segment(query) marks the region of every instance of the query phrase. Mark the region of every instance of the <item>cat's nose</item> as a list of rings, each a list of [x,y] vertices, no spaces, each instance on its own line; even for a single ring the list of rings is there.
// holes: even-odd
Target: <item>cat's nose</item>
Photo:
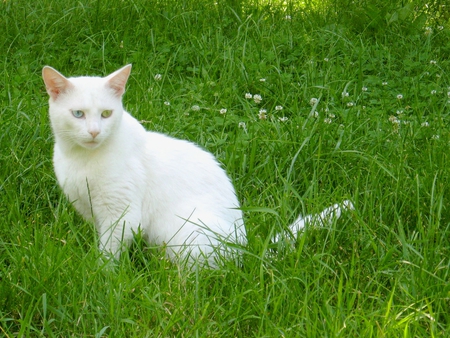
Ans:
[[[97,137],[100,132],[99,130],[91,130],[93,131],[89,131],[89,132],[94,139]]]
[[[100,124],[96,121],[87,121],[87,130],[94,140],[100,133],[101,129]]]

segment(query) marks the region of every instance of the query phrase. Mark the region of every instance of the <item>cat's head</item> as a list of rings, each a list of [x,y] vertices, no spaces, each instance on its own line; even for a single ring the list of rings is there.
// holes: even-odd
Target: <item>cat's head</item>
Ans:
[[[128,65],[105,77],[81,77],[67,78],[53,68],[46,65],[43,69],[42,74],[46,89],[50,97],[49,102],[49,109],[50,119],[56,142],[64,143],[67,148],[80,147],[87,149],[94,149],[99,147],[109,139],[117,129],[120,124],[123,114],[122,97],[125,91],[125,86],[131,71],[131,65]]]

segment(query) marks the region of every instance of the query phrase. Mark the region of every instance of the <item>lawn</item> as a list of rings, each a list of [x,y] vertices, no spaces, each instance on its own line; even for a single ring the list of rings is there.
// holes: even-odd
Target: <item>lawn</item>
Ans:
[[[0,187],[0,336],[17,337],[447,337],[450,332],[450,156],[450,21],[445,1],[431,1],[427,8],[418,1],[367,2],[362,0],[288,1],[201,0],[197,1],[5,0],[0,3]],[[231,177],[244,211],[249,241],[240,264],[225,262],[217,269],[188,270],[166,259],[164,249],[148,245],[139,237],[114,268],[102,262],[93,225],[82,220],[60,191],[52,169],[52,138],[47,111],[49,101],[41,77],[42,66],[50,65],[68,76],[108,74],[128,63],[134,64],[123,104],[146,128],[195,142],[216,155]],[[295,244],[271,243],[272,234],[286,227],[300,213],[312,213],[349,198],[356,208],[325,228],[308,228]]]

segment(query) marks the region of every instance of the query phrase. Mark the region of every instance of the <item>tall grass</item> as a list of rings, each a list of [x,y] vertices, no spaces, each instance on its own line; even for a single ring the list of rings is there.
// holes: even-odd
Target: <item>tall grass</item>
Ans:
[[[98,1],[7,0],[0,3],[0,80],[0,199],[0,333],[5,336],[185,337],[362,336],[448,336],[450,223],[449,202],[449,48],[450,27],[437,2],[427,11],[416,6],[395,21],[384,13],[375,26],[365,2],[351,8],[337,1],[328,6],[311,1],[305,5],[234,1]],[[227,261],[217,270],[186,271],[164,258],[164,249],[148,246],[138,238],[114,270],[101,265],[93,227],[78,216],[57,187],[52,168],[52,138],[47,115],[47,96],[39,73],[47,63],[67,75],[105,75],[128,63],[133,63],[133,71],[124,100],[126,107],[145,127],[198,143],[216,155],[231,176],[243,207],[249,240],[242,266]],[[293,248],[269,244],[271,235],[294,219],[298,213],[312,213],[350,197],[357,209],[324,229],[307,229]],[[385,10],[391,15],[403,7],[399,4]],[[263,98],[259,104],[254,100],[255,93]],[[426,21],[416,21],[424,13]]]

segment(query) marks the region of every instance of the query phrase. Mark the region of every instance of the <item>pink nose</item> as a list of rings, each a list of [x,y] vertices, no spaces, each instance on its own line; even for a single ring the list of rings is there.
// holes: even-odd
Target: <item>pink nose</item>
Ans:
[[[97,130],[92,131],[89,132],[95,140],[96,136],[101,132]]]

